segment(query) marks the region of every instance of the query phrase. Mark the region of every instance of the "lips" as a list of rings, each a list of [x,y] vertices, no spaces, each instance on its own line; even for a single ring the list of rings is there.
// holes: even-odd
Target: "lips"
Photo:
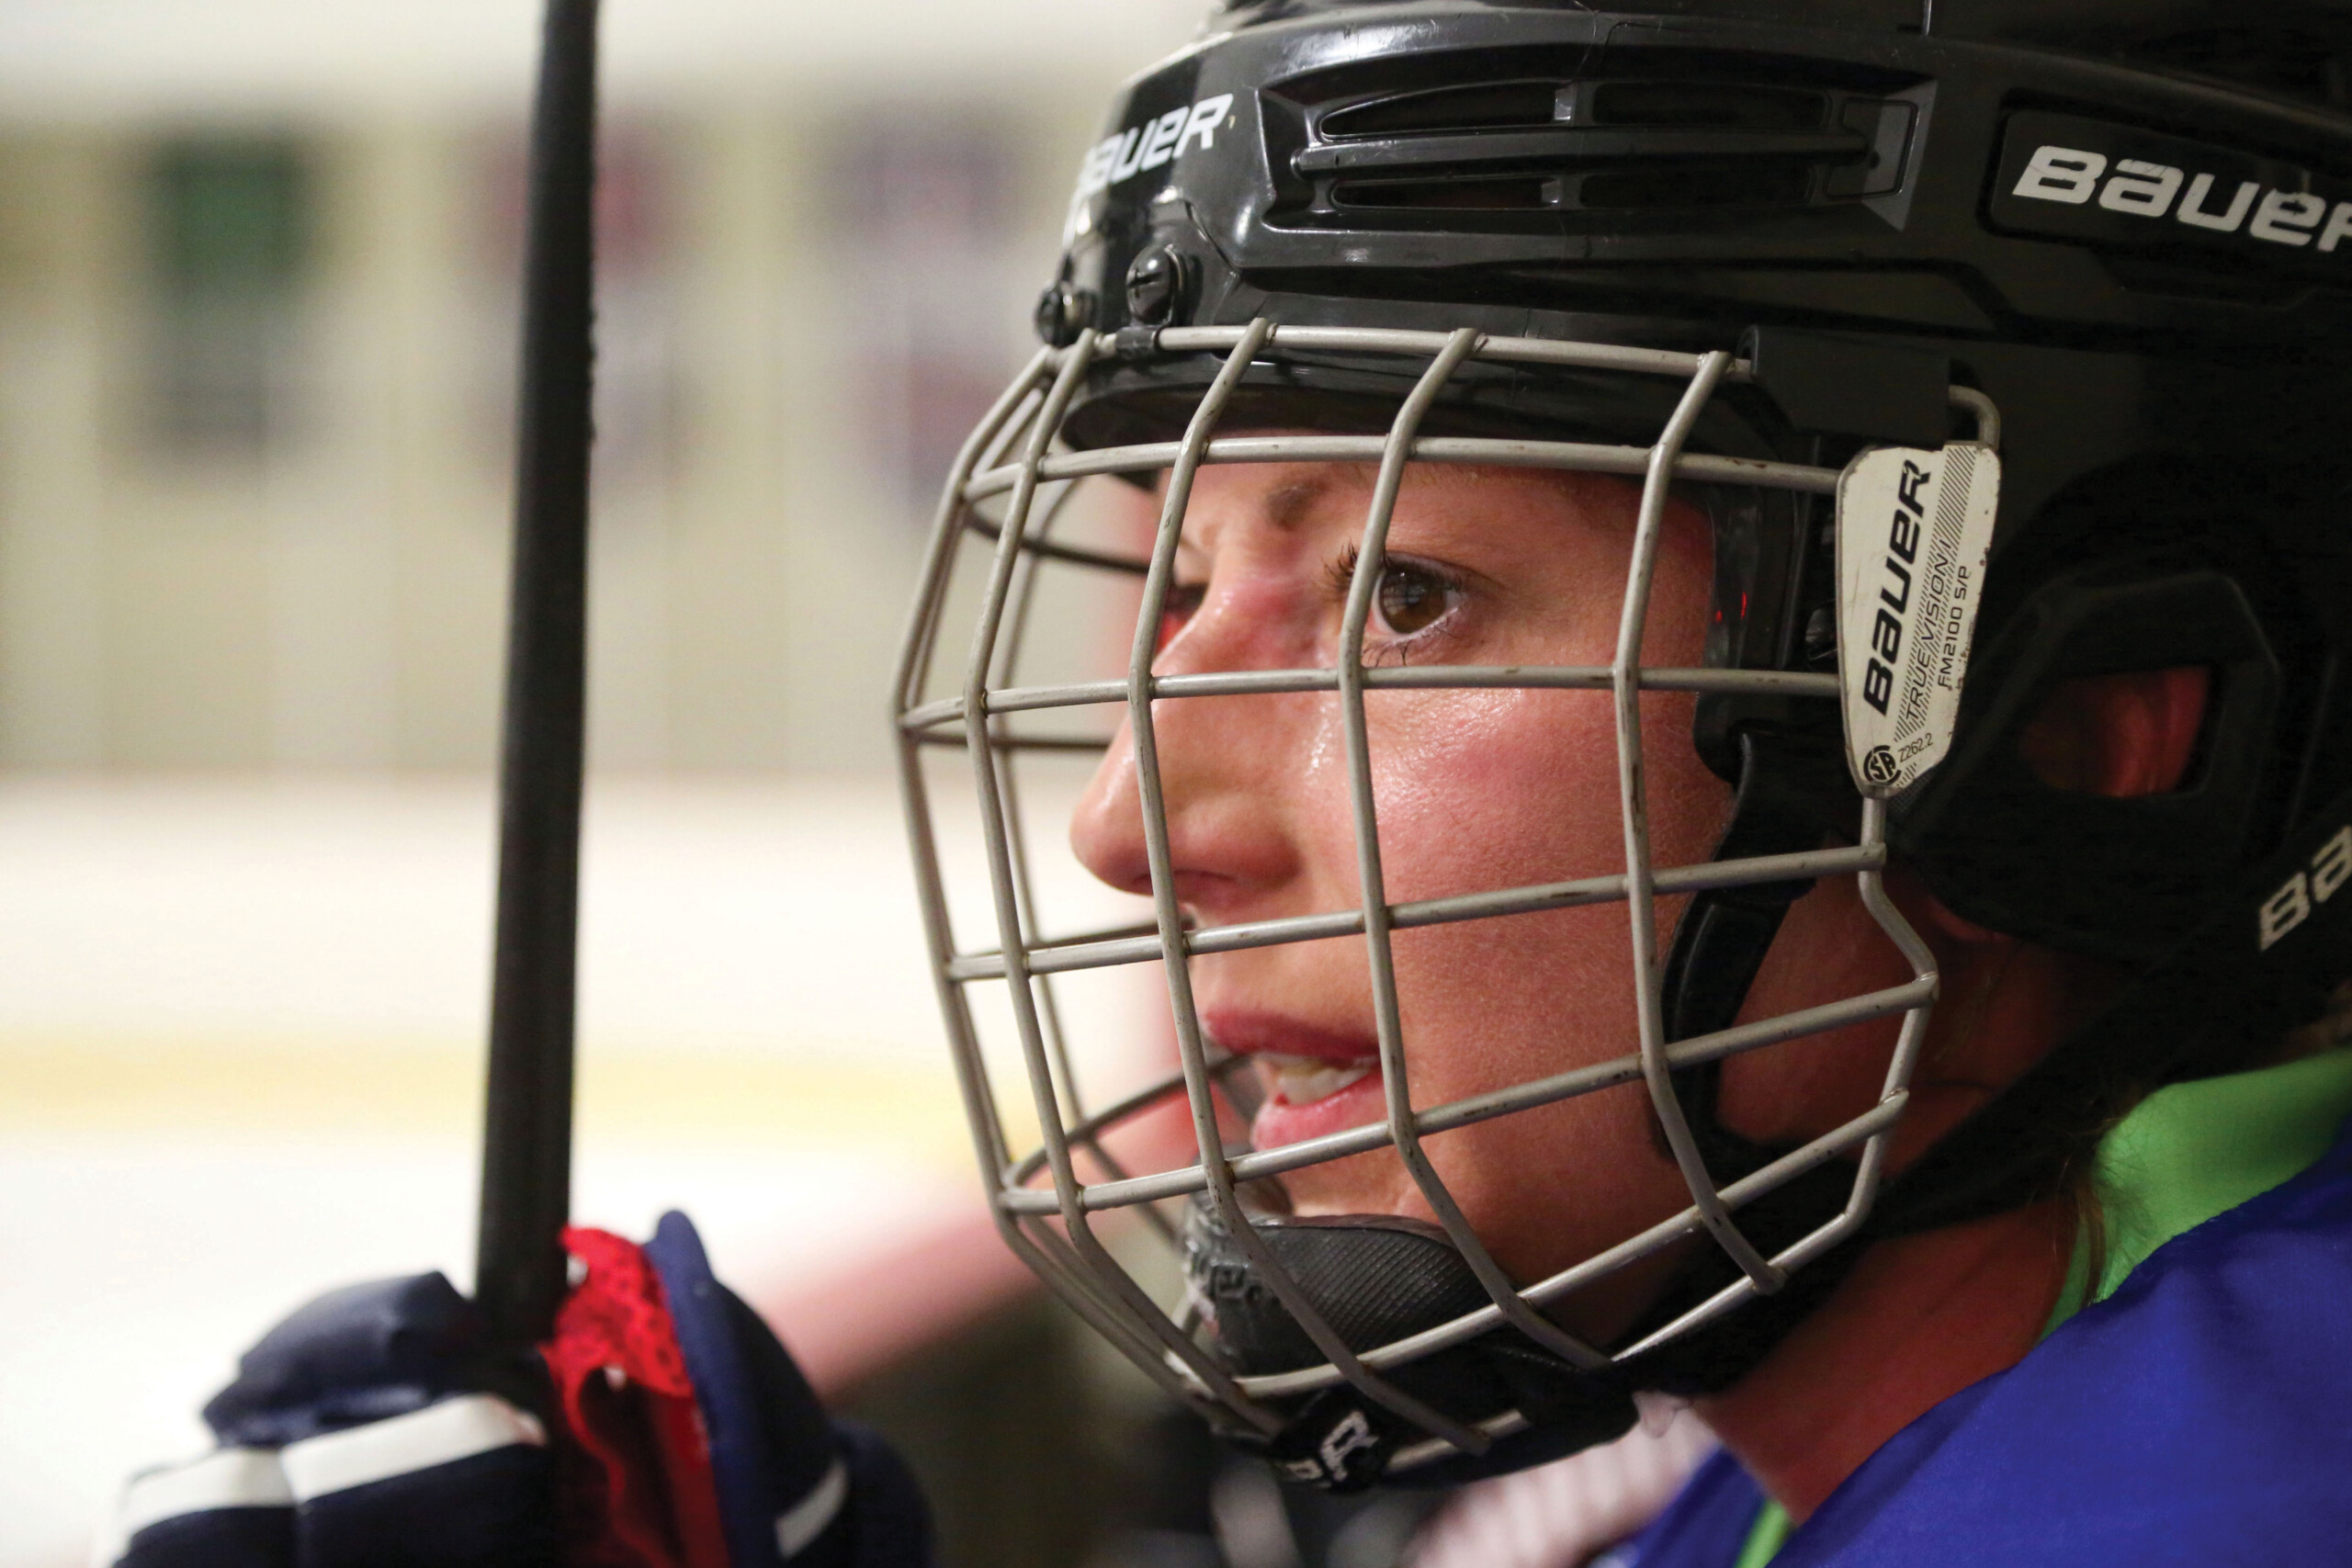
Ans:
[[[1205,1015],[1202,1021],[1209,1035],[1227,1050],[1250,1056],[1267,1094],[1252,1124],[1252,1142],[1262,1150],[1379,1121],[1385,1113],[1385,1091],[1375,1040],[1361,1033],[1330,1030],[1274,1015],[1226,1011]]]

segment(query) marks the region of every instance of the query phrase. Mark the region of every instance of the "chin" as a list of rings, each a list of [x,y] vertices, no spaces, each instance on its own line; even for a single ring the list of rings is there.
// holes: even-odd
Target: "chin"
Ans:
[[[1430,1222],[1434,1216],[1395,1153],[1384,1149],[1288,1173],[1279,1179],[1287,1212],[1307,1218],[1378,1213]]]

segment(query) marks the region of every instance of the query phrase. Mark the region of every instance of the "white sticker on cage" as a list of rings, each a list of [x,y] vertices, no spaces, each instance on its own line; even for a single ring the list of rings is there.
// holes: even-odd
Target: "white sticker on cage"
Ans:
[[[1838,658],[1847,755],[1856,786],[1867,796],[1886,797],[1902,791],[1944,757],[1951,742],[1996,510],[2000,473],[1998,457],[1985,446],[1957,444],[1937,450],[1889,447],[1867,450],[1846,468],[1837,490],[1837,549],[1839,589]]]

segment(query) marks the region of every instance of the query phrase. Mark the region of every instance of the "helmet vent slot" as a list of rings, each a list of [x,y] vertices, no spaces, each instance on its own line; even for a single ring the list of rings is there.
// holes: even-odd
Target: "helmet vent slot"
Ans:
[[[1325,138],[1401,135],[1546,125],[1560,118],[1560,85],[1548,80],[1476,84],[1422,91],[1356,104],[1329,112],[1319,123]]]
[[[1808,199],[1812,171],[1803,163],[1760,163],[1696,164],[1600,172],[1586,176],[1578,189],[1579,205],[1586,209],[1646,209],[1802,205]]]
[[[1571,112],[1561,117],[1597,125],[1663,127],[1760,130],[1804,130],[1820,128],[1826,118],[1827,98],[1818,92],[1754,85],[1689,81],[1600,81],[1586,85],[1580,105],[1566,92],[1561,97]]]
[[[1330,194],[1333,205],[1340,208],[1444,210],[1541,210],[1557,206],[1556,182],[1538,177],[1504,177],[1409,181],[1345,181],[1335,184]]]
[[[1912,100],[1809,82],[1779,83],[1646,74],[1562,73],[1555,77],[1450,84],[1338,100],[1319,112],[1302,105],[1287,162],[1304,214],[1417,214],[1405,225],[1514,229],[1547,217],[1580,212],[1708,213],[1723,209],[1806,209],[1888,195],[1901,185],[1917,111]]]

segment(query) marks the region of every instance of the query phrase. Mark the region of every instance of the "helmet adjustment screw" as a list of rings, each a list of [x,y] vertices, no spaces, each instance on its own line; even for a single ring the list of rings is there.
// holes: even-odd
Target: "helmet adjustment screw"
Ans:
[[[1151,245],[1136,256],[1126,273],[1125,288],[1129,316],[1136,323],[1151,326],[1168,325],[1177,318],[1185,304],[1190,271],[1185,257],[1173,245]]]
[[[1038,337],[1051,347],[1066,347],[1074,343],[1093,314],[1094,298],[1091,291],[1080,288],[1064,280],[1049,286],[1039,296],[1034,313],[1034,322]]]

